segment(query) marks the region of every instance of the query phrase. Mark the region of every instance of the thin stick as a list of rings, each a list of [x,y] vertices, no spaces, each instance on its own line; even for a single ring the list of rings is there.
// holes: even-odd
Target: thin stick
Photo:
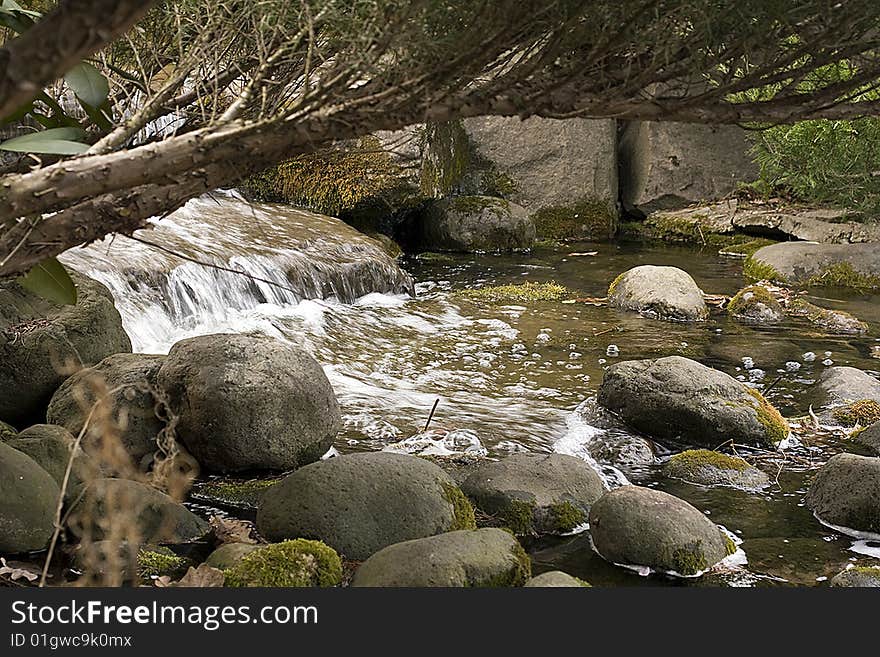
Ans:
[[[433,418],[438,405],[440,400],[441,399],[437,398],[434,403],[428,419],[424,428],[423,433],[428,431],[429,426]]]

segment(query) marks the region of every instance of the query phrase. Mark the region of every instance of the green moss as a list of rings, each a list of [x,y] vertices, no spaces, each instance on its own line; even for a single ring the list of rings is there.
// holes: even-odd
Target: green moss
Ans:
[[[724,534],[723,536],[725,543],[725,549],[728,556],[735,554],[737,550],[737,547],[733,540],[728,535]]]
[[[522,587],[531,576],[531,559],[519,543],[516,543],[512,551],[513,563],[510,569],[490,580],[484,584],[485,587],[492,588]]]
[[[487,167],[482,173],[482,183],[483,193],[490,196],[495,196],[503,198],[508,198],[516,192],[518,187],[515,181],[507,174],[501,171],[495,165],[487,165]]]
[[[457,213],[470,215],[482,213],[485,210],[490,210],[500,217],[506,216],[510,214],[510,206],[509,202],[498,198],[486,196],[457,196],[452,198],[451,202],[451,206]]]
[[[416,259],[423,262],[434,263],[445,263],[454,262],[454,258],[447,254],[432,252],[424,252],[415,256]]]
[[[340,150],[324,150],[295,157],[248,179],[241,185],[245,193],[260,200],[278,202],[307,207],[317,212],[337,216],[364,209],[370,205],[378,204],[384,212],[416,203],[420,199],[406,184],[404,174],[374,137],[366,137],[356,147]]]
[[[844,426],[854,426],[857,424],[861,426],[866,427],[876,422],[880,421],[880,403],[870,399],[862,399],[838,408],[835,408],[832,412],[833,417]]]
[[[787,283],[786,279],[772,266],[757,259],[752,255],[746,259],[743,265],[743,274],[748,280],[755,281],[767,280],[783,284]]]
[[[551,206],[540,209],[532,215],[538,238],[562,241],[590,239],[608,239],[614,236],[617,226],[617,216],[616,207],[605,201],[586,197],[571,205],[563,206]]]
[[[422,148],[423,154],[420,180],[421,190],[424,195],[430,197],[440,197],[445,196],[456,190],[470,167],[472,158],[472,146],[460,120],[456,121],[428,124],[422,134]]]
[[[321,542],[303,539],[295,539],[262,547],[242,557],[235,566],[225,571],[226,585],[232,587],[330,587],[338,585],[342,579],[343,572],[341,559],[334,549]]]
[[[821,274],[811,277],[805,284],[809,286],[842,287],[850,288],[861,291],[866,291],[880,289],[880,277],[863,274],[855,270],[849,262],[841,262],[832,265],[823,270]]]
[[[617,276],[612,282],[609,286],[607,293],[607,297],[611,297],[617,287],[623,279],[626,273],[626,271]]]
[[[581,587],[592,587],[592,585],[588,582],[584,580],[577,577],[573,578],[578,582]]]
[[[281,479],[260,479],[256,480],[238,481],[221,480],[204,482],[197,485],[193,492],[194,498],[213,502],[235,507],[254,508],[258,505],[265,491],[278,483]]]
[[[719,255],[726,256],[747,258],[763,247],[776,243],[774,240],[762,238],[740,242],[736,242],[722,247],[719,251]]]
[[[498,518],[505,527],[510,529],[516,536],[525,536],[535,534],[534,525],[534,514],[535,508],[533,503],[528,502],[521,500],[512,499],[496,514]]]
[[[756,409],[757,413],[757,418],[764,428],[768,443],[774,446],[789,436],[790,429],[789,425],[776,408],[771,405],[763,396],[760,392],[752,388],[747,388],[747,392],[757,401]]]
[[[729,301],[727,308],[729,313],[733,315],[740,315],[747,314],[752,307],[758,304],[762,304],[768,307],[778,309],[781,313],[781,305],[776,299],[765,287],[758,285],[753,285],[742,289]]]
[[[567,501],[553,505],[549,508],[548,525],[547,529],[554,533],[564,533],[568,532],[587,521],[587,516],[584,512]]]
[[[453,506],[453,521],[447,531],[452,531],[470,529],[476,529],[476,525],[474,508],[458,486],[445,481],[441,481],[444,499]]]
[[[166,576],[177,578],[185,574],[191,564],[190,560],[177,555],[167,548],[147,549],[138,551],[137,560],[138,575],[144,580]]]
[[[515,284],[463,290],[458,290],[453,294],[458,297],[477,302],[502,303],[531,303],[545,301],[560,301],[572,296],[572,292],[563,286],[551,281],[547,283],[528,282],[521,284]]]
[[[868,325],[849,313],[842,311],[825,309],[808,302],[800,297],[795,297],[788,302],[786,309],[789,314],[805,318],[819,327],[838,332],[853,333],[863,333],[868,331]]]
[[[701,542],[697,541],[695,544],[674,550],[672,554],[672,561],[675,572],[685,576],[695,575],[705,570],[709,565],[703,552]]]
[[[688,471],[693,471],[705,466],[709,466],[724,470],[734,470],[738,472],[743,472],[751,466],[743,459],[707,449],[688,450],[674,455],[669,459],[669,464]]]

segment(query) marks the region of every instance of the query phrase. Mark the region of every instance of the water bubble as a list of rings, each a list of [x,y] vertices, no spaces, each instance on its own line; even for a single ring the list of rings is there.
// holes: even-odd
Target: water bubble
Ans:
[[[615,357],[619,356],[619,348],[616,344],[612,344],[607,347],[606,351],[606,355],[610,357]]]
[[[571,359],[575,359],[579,358],[583,355],[582,354],[578,352],[572,351],[569,355],[570,360]]]
[[[755,368],[748,371],[750,381],[758,381],[763,379],[766,375],[765,371],[758,368]]]
[[[755,364],[753,358],[746,356],[741,359],[745,369],[749,370],[753,369]]]
[[[832,354],[832,352],[830,351],[825,351],[824,354],[825,358],[831,358]]]
[[[551,340],[551,336],[549,334],[545,333],[541,332],[543,333],[539,333],[536,337],[536,342],[542,343],[546,343],[550,341]]]
[[[814,362],[816,358],[816,354],[814,352],[808,351],[810,352],[807,352],[802,355],[802,359],[803,361],[808,363],[810,362]]]
[[[607,363],[607,360],[603,358],[600,358],[598,361],[599,365]]]
[[[789,361],[785,363],[786,370],[790,372],[794,372],[798,371],[801,367],[801,363],[794,361]]]
[[[822,364],[825,366],[832,366],[834,363],[834,361],[829,358],[824,360],[823,359]]]

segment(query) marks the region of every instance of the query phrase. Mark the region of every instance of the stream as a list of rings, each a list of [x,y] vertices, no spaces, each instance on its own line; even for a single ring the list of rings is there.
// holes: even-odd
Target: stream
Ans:
[[[464,454],[499,458],[516,451],[561,452],[583,457],[599,469],[610,487],[627,481],[659,488],[685,499],[740,538],[748,563],[692,581],[641,576],[606,563],[590,549],[588,535],[548,538],[528,544],[536,572],[560,569],[598,585],[669,585],[719,583],[732,586],[820,584],[850,564],[878,564],[880,544],[849,538],[821,525],[802,502],[814,470],[844,447],[842,435],[832,431],[801,437],[788,453],[754,454],[775,484],[761,493],[695,486],[661,477],[658,466],[628,468],[596,458],[594,446],[607,437],[604,429],[590,424],[592,402],[605,368],[616,361],[671,355],[688,356],[757,386],[788,419],[806,416],[818,397],[812,385],[829,364],[854,366],[877,374],[880,361],[871,356],[880,322],[880,297],[830,289],[812,292],[811,302],[853,313],[873,327],[868,336],[829,336],[794,318],[772,327],[747,327],[714,310],[708,322],[693,324],[664,322],[585,303],[536,302],[525,305],[488,304],[459,297],[457,291],[491,285],[554,281],[573,291],[572,298],[602,297],[616,275],[638,264],[672,265],[686,270],[706,293],[732,295],[745,284],[740,260],[720,256],[712,249],[632,244],[567,244],[559,250],[538,249],[526,255],[452,255],[442,261],[403,260],[404,275],[375,243],[338,222],[287,207],[247,204],[231,192],[196,200],[140,235],[162,249],[121,237],[67,253],[64,262],[106,284],[113,293],[136,352],[164,353],[181,338],[208,333],[257,331],[304,347],[322,364],[339,400],[346,423],[334,446],[340,453],[391,448],[421,454]],[[172,252],[249,273],[251,277],[182,260]],[[421,435],[433,405],[439,399],[429,436]]]

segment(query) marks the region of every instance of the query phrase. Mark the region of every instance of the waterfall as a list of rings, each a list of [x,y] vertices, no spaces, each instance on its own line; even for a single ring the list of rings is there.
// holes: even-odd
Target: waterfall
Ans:
[[[262,306],[292,307],[304,300],[333,300],[348,304],[369,293],[412,293],[412,279],[383,251],[380,244],[336,219],[281,205],[249,203],[234,192],[225,191],[195,199],[164,219],[152,221],[149,228],[135,232],[135,237],[151,242],[152,246],[120,235],[65,253],[61,259],[66,265],[105,284],[111,291],[136,351],[166,351],[175,340],[188,335],[232,328],[243,312]]]

